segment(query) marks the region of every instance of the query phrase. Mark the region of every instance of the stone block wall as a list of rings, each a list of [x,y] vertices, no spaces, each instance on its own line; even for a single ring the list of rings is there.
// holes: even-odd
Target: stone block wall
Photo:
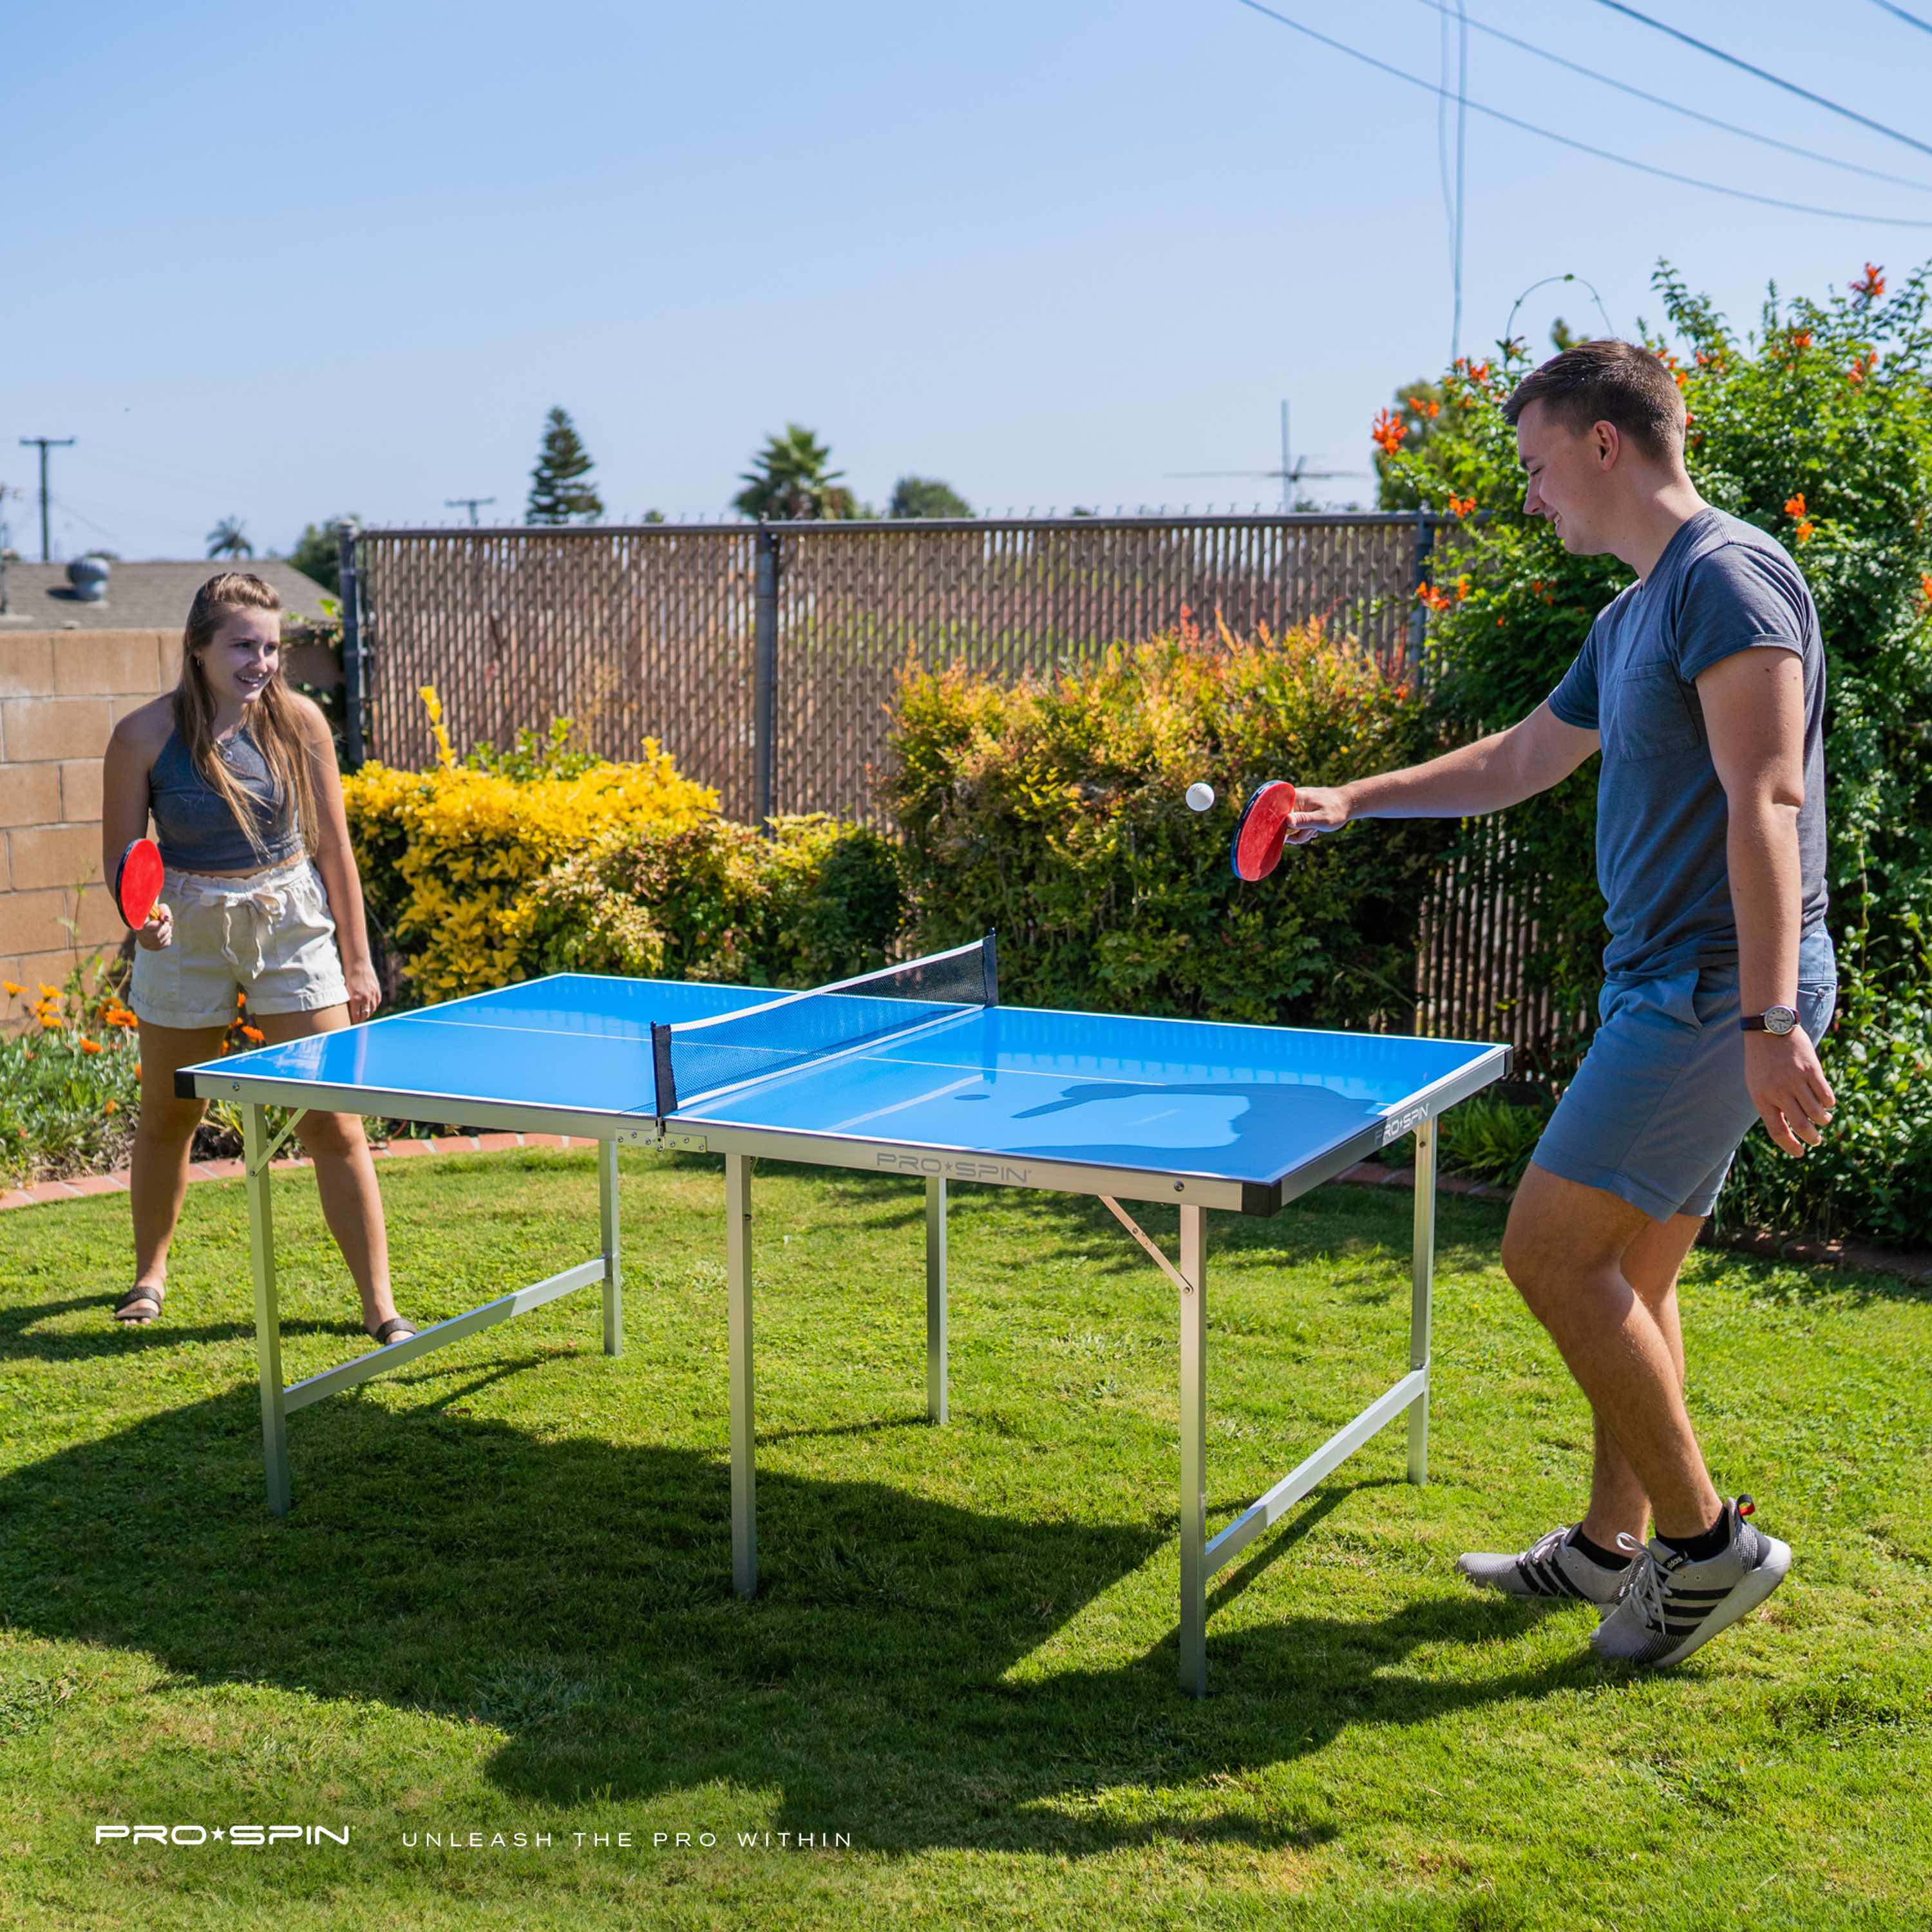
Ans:
[[[118,946],[124,931],[101,876],[100,828],[102,759],[111,728],[121,716],[173,686],[178,673],[179,635],[160,631],[68,631],[0,633],[0,976],[25,985],[31,998],[40,981],[58,984],[102,946]]]
[[[24,986],[31,999],[41,982],[58,985],[102,947],[118,948],[126,934],[101,871],[102,760],[112,724],[124,713],[174,686],[179,674],[179,632],[70,629],[0,633],[0,977]],[[330,645],[296,635],[286,640],[285,670],[290,680],[326,688],[341,684],[340,661]],[[22,1002],[0,998],[0,1024],[19,1022]]]

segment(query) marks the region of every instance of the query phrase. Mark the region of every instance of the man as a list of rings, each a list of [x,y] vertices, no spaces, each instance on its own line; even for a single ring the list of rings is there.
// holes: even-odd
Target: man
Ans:
[[[1512,728],[1420,766],[1300,794],[1288,836],[1298,844],[1358,818],[1474,815],[1509,806],[1558,784],[1600,748],[1597,861],[1609,932],[1598,1033],[1540,1140],[1512,1207],[1502,1245],[1504,1268],[1551,1336],[1593,1408],[1595,1458],[1587,1512],[1516,1554],[1469,1553],[1458,1564],[1472,1582],[1516,1596],[1588,1600],[1600,1611],[1593,1644],[1602,1656],[1649,1666],[1676,1664],[1769,1595],[1789,1568],[1790,1550],[1750,1522],[1751,1499],[1718,1497],[1684,1406],[1677,1273],[1753,1121],[1791,1156],[1819,1144],[1835,1103],[1814,1046],[1832,1014],[1836,970],[1826,918],[1822,641],[1814,602],[1792,560],[1771,537],[1703,503],[1683,466],[1684,406],[1670,369],[1644,348],[1609,340],[1574,346],[1528,375],[1504,404],[1527,477],[1525,512],[1546,518],[1573,554],[1614,554],[1637,576],[1596,618],[1582,650],[1548,700]]]

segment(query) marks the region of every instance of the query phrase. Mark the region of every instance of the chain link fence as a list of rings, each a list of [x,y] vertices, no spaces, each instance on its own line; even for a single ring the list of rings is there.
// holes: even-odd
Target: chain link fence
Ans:
[[[419,760],[428,742],[418,687],[436,686],[454,742],[508,743],[517,726],[568,715],[591,748],[610,757],[634,756],[645,735],[657,738],[689,776],[717,788],[731,816],[820,809],[870,817],[895,678],[910,655],[1016,680],[1172,627],[1185,608],[1205,624],[1218,612],[1237,632],[1320,620],[1354,634],[1391,664],[1413,651],[1420,634],[1413,594],[1434,538],[1427,515],[1353,514],[1220,518],[863,522],[370,531],[354,540],[362,750],[388,763]]]
[[[1214,518],[878,521],[369,530],[344,542],[344,607],[350,760],[421,766],[434,751],[418,688],[435,687],[452,742],[510,746],[518,728],[570,716],[586,746],[610,758],[631,758],[654,737],[688,776],[718,789],[724,813],[742,820],[808,810],[874,820],[896,678],[910,656],[1008,680],[1043,673],[1173,627],[1185,609],[1205,626],[1219,616],[1237,634],[1318,620],[1354,636],[1390,670],[1420,664],[1424,612],[1414,593],[1426,576],[1437,520],[1427,513],[1316,513]],[[1508,1037],[1533,1057],[1553,1018],[1519,972],[1529,915],[1512,895],[1500,829],[1444,876],[1422,914],[1418,1030],[1447,1036]]]

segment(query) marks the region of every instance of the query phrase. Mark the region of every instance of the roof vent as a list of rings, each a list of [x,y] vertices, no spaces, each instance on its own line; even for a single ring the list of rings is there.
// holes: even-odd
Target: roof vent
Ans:
[[[66,574],[76,602],[105,602],[111,566],[106,559],[91,555],[74,560],[66,566]]]

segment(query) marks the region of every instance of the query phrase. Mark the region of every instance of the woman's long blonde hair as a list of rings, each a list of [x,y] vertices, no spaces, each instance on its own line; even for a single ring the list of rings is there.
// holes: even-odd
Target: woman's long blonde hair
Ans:
[[[238,608],[279,612],[281,602],[274,586],[251,573],[227,571],[211,578],[197,591],[185,624],[181,674],[171,698],[174,725],[196,769],[228,805],[259,858],[267,862],[268,848],[259,830],[252,802],[217,753],[213,729],[216,705],[200,655],[212,642],[226,613]],[[249,719],[250,729],[285,799],[292,799],[304,848],[313,854],[319,830],[307,746],[280,663],[265,684]]]

